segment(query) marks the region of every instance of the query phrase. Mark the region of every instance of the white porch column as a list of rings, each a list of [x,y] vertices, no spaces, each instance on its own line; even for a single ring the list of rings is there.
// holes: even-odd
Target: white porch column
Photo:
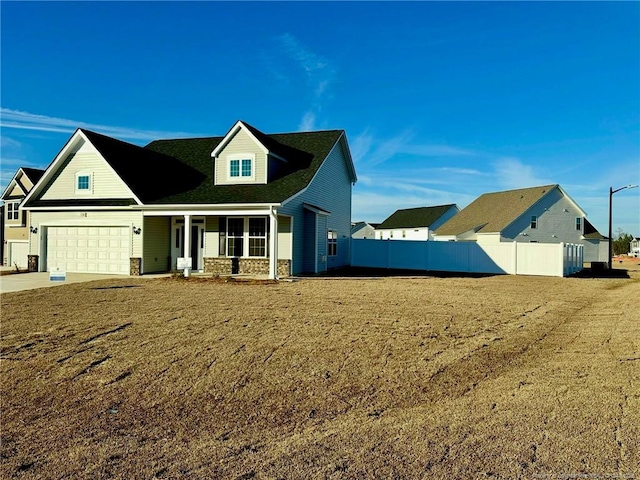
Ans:
[[[184,258],[191,258],[191,242],[190,238],[191,224],[191,216],[186,214],[184,216]],[[183,272],[185,277],[188,277],[190,269],[185,267]]]
[[[270,208],[269,218],[270,224],[269,253],[270,251],[269,262],[269,279],[278,279],[278,244],[277,240],[278,236],[278,230],[277,211]]]

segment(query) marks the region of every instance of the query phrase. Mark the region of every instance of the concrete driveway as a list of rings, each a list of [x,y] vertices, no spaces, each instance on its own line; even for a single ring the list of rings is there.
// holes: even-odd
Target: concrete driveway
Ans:
[[[84,282],[96,280],[101,280],[123,278],[128,278],[127,275],[96,274],[78,273],[67,273],[65,281],[51,281],[50,276],[48,272],[33,272],[31,273],[23,273],[4,275],[0,275],[0,293],[5,293],[33,289],[47,287],[52,287],[66,284]]]

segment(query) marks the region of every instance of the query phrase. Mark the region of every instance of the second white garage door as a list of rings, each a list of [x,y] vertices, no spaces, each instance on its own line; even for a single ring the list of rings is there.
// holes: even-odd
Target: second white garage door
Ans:
[[[129,274],[130,266],[130,227],[112,226],[89,227],[57,226],[47,228],[47,272],[57,268],[69,272]]]

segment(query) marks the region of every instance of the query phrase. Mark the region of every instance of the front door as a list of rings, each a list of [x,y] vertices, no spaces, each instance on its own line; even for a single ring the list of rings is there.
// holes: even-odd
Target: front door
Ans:
[[[203,260],[204,252],[204,219],[196,219],[191,220],[191,229],[189,237],[190,247],[190,255],[192,259],[192,270],[196,271],[200,271],[204,269],[204,264]],[[178,218],[173,220],[172,237],[172,261],[174,270],[177,265],[177,257],[185,257],[185,232],[184,219]]]

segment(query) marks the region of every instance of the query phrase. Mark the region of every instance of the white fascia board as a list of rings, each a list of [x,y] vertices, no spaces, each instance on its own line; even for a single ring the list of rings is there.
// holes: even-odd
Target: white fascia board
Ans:
[[[511,222],[502,229],[499,233],[501,233],[508,228],[519,219],[533,208],[539,203],[547,196],[556,188],[560,191],[562,195],[566,197],[575,208],[586,218],[586,213],[562,188],[558,183],[551,189],[542,195],[537,201],[532,204],[517,217]]]
[[[84,135],[80,135],[80,129],[78,128],[72,135],[45,171],[45,172],[37,183],[31,190],[24,200],[25,204],[35,195],[41,191],[43,186],[47,184],[59,166],[59,165],[67,155],[70,150],[74,147],[81,138],[86,138]]]
[[[131,211],[133,206],[86,206],[78,205],[76,206],[62,206],[40,207],[25,207],[24,210],[33,211],[112,211],[116,210],[119,211]]]
[[[330,156],[333,151],[339,144],[341,139],[344,135],[344,132],[323,160],[320,166],[312,178],[309,182],[305,187],[282,202],[282,205],[286,205],[286,204],[294,199],[298,196],[304,193],[315,180],[327,158]]]
[[[352,184],[355,184],[357,181],[357,175],[355,170],[355,166],[348,146],[348,142],[346,138],[346,133],[343,131],[340,137],[336,143],[342,142],[343,148],[348,165],[347,164],[348,168],[352,175]]]
[[[71,149],[81,140],[92,145],[96,153],[114,174],[119,178],[120,177],[100,153],[92,144],[79,127],[73,134],[57,155],[52,162],[47,168],[45,172],[37,183],[26,196],[23,202],[26,204],[31,198],[33,196],[40,193],[44,185],[47,185],[59,168]],[[122,183],[124,184],[138,204],[142,205],[142,203],[125,182],[121,179]]]
[[[240,119],[231,129],[225,136],[221,142],[216,147],[211,154],[213,158],[217,157],[219,154],[226,146],[233,137],[240,129],[244,129],[245,131],[252,139],[261,149],[266,156],[269,152],[268,149],[260,142],[244,124]]]
[[[572,199],[560,185],[558,185],[558,188],[565,197],[574,205],[577,210],[585,217],[587,216],[587,213]]]
[[[205,205],[198,206],[190,205],[168,205],[155,207],[145,206],[141,209],[144,216],[160,216],[205,215],[225,216],[242,215],[267,215],[272,211],[276,211],[282,205],[278,203],[268,204],[253,204],[239,205],[235,204]],[[141,208],[135,207],[136,210]]]
[[[124,184],[126,188],[130,193],[132,197],[140,205],[144,204],[143,203],[120,176],[118,174],[113,168],[110,164],[93,145],[81,130],[78,130],[86,142],[90,144],[93,148],[95,152],[99,157],[107,166],[110,171]]]

